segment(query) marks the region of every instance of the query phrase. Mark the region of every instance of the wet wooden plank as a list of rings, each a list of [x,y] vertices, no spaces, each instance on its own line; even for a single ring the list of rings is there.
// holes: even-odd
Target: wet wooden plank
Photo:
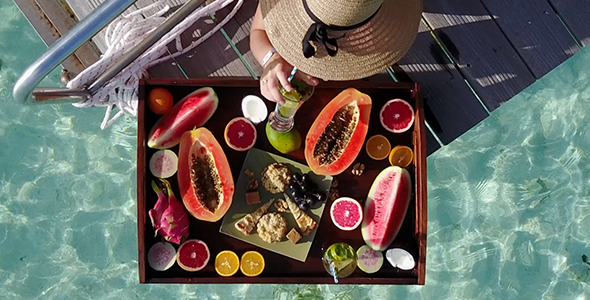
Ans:
[[[81,20],[89,14],[105,0],[65,0],[65,2],[78,19]],[[91,39],[94,43],[103,54],[107,48],[105,40],[105,34],[106,30],[102,29]],[[136,9],[132,6],[123,13],[128,13],[133,11]]]
[[[540,78],[576,53],[580,51],[580,47],[547,1],[543,0],[516,1],[512,0],[481,0],[498,25],[532,72],[536,78]]]
[[[53,7],[49,7],[44,3],[46,7],[42,8],[35,0],[14,0],[14,2],[36,31],[47,46],[51,45],[70,29],[61,27],[61,25],[67,25],[69,20],[61,20],[64,18],[63,9],[60,11],[61,7],[54,3]],[[78,73],[98,58],[98,55],[87,45],[85,45],[77,51],[63,62],[62,66],[66,69],[74,73]],[[59,24],[59,28],[53,24]]]
[[[152,67],[148,71],[149,78],[183,78],[181,79],[187,78],[180,68],[179,68],[178,64],[174,59],[170,59]]]
[[[150,78],[187,78],[185,74],[184,74],[175,58],[172,58],[148,69],[148,74]],[[170,15],[189,0],[166,0],[151,8],[146,10],[139,15],[142,17],[147,18],[164,9],[167,4],[170,8],[169,11],[164,14],[164,16]],[[154,0],[137,0],[134,4],[135,9],[139,10],[145,8],[154,3]],[[170,49],[169,53],[174,52],[173,42],[168,45],[169,50]]]
[[[192,50],[176,59],[182,70],[186,73],[189,78],[202,78],[212,76],[251,77],[250,73],[221,32],[216,32],[203,43],[196,47]],[[203,18],[196,21],[194,25],[181,35],[181,39],[184,45],[188,45],[200,36],[214,27],[216,23],[210,18]],[[216,19],[220,20],[229,13],[233,5],[231,5],[216,13]],[[238,26],[230,24],[236,20],[230,20],[226,26]]]
[[[535,78],[480,1],[440,0],[425,0],[423,17],[433,29],[438,38],[443,42],[457,64],[460,71],[470,83],[488,109],[493,110],[534,82]]]
[[[465,82],[463,77],[447,57],[424,25],[420,23],[419,32],[411,49],[398,63],[400,69],[396,69],[396,77],[401,80],[418,82],[422,83],[426,108],[426,120],[437,135],[443,144],[448,144],[488,116],[487,112]]]
[[[47,16],[51,23],[62,37],[64,35],[75,26],[77,22],[72,12],[67,10],[62,5],[63,2],[59,0],[36,0],[36,2]],[[70,70],[73,72],[78,72],[92,64],[98,60],[100,56],[100,52],[96,46],[91,42],[87,42],[80,47],[74,54],[76,59],[81,63],[80,69],[76,70]]]
[[[586,0],[548,0],[558,14],[567,25],[578,40],[583,46],[590,44],[590,1]]]

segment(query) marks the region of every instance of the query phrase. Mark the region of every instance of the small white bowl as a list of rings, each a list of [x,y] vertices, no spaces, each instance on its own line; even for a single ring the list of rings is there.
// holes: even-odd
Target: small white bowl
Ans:
[[[410,253],[403,249],[399,248],[388,249],[385,256],[388,261],[393,267],[398,268],[404,270],[409,270],[413,269],[415,265],[415,261],[413,257]]]
[[[259,97],[254,95],[249,95],[244,97],[242,101],[242,111],[245,118],[246,118],[255,124],[257,124],[265,120],[267,116],[268,112],[266,105],[263,100]]]

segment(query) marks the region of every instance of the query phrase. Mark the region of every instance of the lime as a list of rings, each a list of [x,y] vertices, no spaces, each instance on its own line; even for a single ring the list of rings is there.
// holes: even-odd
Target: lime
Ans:
[[[300,148],[302,142],[300,133],[296,129],[292,129],[291,131],[283,133],[278,132],[273,129],[267,121],[266,128],[266,134],[270,144],[278,151],[284,154],[297,150]]]
[[[290,91],[287,91],[283,88],[280,89],[281,93],[287,102],[288,101],[294,102],[296,103],[301,101],[302,99],[302,95],[298,92],[296,88],[294,88]]]
[[[328,252],[330,257],[337,261],[345,261],[350,259],[354,257],[355,254],[353,250],[349,245],[341,243],[337,243],[328,248]]]

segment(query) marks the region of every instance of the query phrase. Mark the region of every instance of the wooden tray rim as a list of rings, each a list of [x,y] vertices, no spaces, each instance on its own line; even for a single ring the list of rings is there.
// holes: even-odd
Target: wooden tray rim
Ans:
[[[339,284],[382,284],[386,285],[397,284],[425,284],[427,226],[427,194],[426,161],[426,131],[424,119],[424,110],[420,83],[406,82],[372,81],[358,80],[345,82],[333,81],[322,82],[317,88],[346,88],[352,86],[359,89],[365,88],[380,89],[401,89],[410,91],[415,102],[415,122],[413,133],[415,159],[419,159],[419,163],[415,161],[415,213],[415,234],[418,245],[418,260],[415,273],[417,277],[395,278],[348,277],[339,280]],[[140,283],[174,283],[227,284],[241,283],[252,284],[334,284],[334,280],[327,276],[315,277],[242,277],[205,277],[193,278],[187,277],[165,278],[154,277],[146,279],[146,261],[144,260],[146,253],[144,235],[146,220],[146,212],[145,201],[139,201],[145,198],[145,192],[146,168],[137,167],[137,215],[138,237],[138,256],[139,278]],[[144,85],[179,86],[204,86],[253,87],[258,86],[258,81],[247,77],[225,77],[221,78],[191,79],[140,79],[139,84],[139,98],[144,99]],[[145,105],[138,105],[137,161],[145,161],[146,149],[146,134],[143,130]]]

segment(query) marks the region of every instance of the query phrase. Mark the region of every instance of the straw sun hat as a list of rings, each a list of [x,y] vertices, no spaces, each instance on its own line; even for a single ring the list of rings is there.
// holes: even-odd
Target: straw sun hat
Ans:
[[[402,57],[409,49],[416,35],[421,17],[422,7],[422,0],[260,0],[260,5],[266,31],[273,46],[286,61],[306,73],[325,80],[353,80],[371,76],[383,71]]]

